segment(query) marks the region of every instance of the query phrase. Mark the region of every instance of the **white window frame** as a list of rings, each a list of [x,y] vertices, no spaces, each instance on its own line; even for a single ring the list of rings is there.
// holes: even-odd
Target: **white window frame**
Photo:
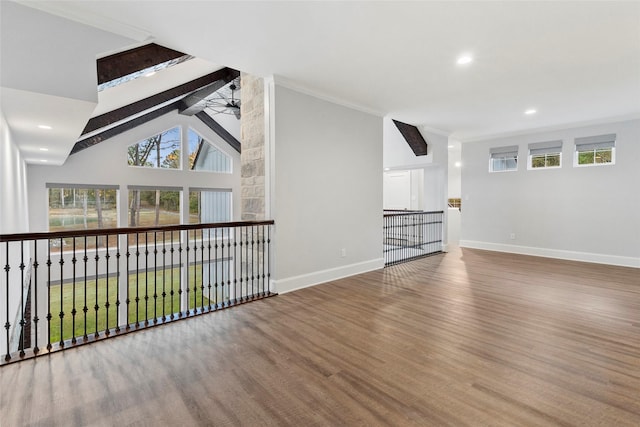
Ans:
[[[492,173],[510,172],[514,172],[518,170],[518,157],[519,146],[508,146],[506,147],[498,147],[490,149],[489,158],[489,172]],[[496,159],[504,160],[505,164],[505,170],[494,170],[494,160],[498,160]],[[506,162],[510,159],[515,160],[515,168],[506,169]]]
[[[197,192],[201,193],[205,192],[212,193],[224,194],[228,194],[229,199],[227,200],[228,206],[228,210],[227,214],[229,218],[227,221],[221,221],[224,222],[232,222],[234,217],[233,207],[234,197],[232,188],[209,188],[193,187],[189,187],[188,190],[190,198],[191,192]],[[201,215],[202,206],[199,206],[199,212]],[[188,224],[189,222],[191,225],[190,218],[190,212],[188,212],[189,218]],[[201,221],[202,217],[199,217],[200,222]]]
[[[534,170],[557,169],[562,167],[562,159],[563,161],[562,151],[563,141],[560,140],[556,141],[551,141],[529,144],[528,149],[528,153],[527,170]],[[547,166],[547,156],[555,156],[559,156],[559,164],[555,166]],[[545,166],[533,167],[533,159],[543,155],[545,158]]]
[[[229,171],[225,171],[221,172],[217,171],[213,171],[202,169],[189,169],[190,172],[197,172],[227,174],[233,174],[234,168],[234,161],[233,156],[229,154],[226,150],[222,149],[219,145],[213,142],[209,139],[204,137],[202,134],[192,127],[187,127],[187,136],[186,147],[187,159],[191,154],[191,150],[189,146],[189,131],[193,132],[201,138],[203,139],[206,144],[208,144],[217,150],[222,153],[228,158],[229,164]]]
[[[615,165],[616,159],[616,149],[615,145],[616,141],[616,134],[606,134],[604,135],[600,135],[588,137],[575,138],[574,152],[573,157],[573,167],[583,167],[606,166]],[[595,162],[596,150],[611,149],[611,162],[601,163]],[[579,164],[579,153],[594,152],[594,163]]]
[[[182,170],[182,159],[184,155],[183,143],[182,126],[180,125],[175,125],[158,132],[154,133],[134,143],[127,145],[127,163],[128,167],[133,168],[152,170],[172,170],[170,171]],[[168,132],[177,128],[178,130],[178,134],[180,139],[178,142],[178,149],[180,154],[179,167],[177,168],[171,168],[152,166],[136,165],[128,164],[128,149],[136,145],[144,142],[149,138]]]

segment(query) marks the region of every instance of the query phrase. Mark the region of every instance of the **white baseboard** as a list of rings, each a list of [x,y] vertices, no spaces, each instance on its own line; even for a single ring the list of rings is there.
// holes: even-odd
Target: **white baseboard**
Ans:
[[[568,260],[595,263],[629,267],[640,268],[640,258],[582,252],[543,248],[532,247],[485,242],[464,240],[460,240],[459,246],[462,247],[487,250],[499,252],[503,252]]]
[[[362,262],[338,267],[301,275],[272,281],[275,291],[279,294],[281,294],[343,278],[383,268],[384,266],[384,258],[371,260]]]

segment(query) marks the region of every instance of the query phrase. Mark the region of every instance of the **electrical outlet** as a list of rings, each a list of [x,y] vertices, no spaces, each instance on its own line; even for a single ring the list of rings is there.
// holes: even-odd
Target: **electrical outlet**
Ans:
[[[340,252],[341,257],[346,257],[346,248],[342,248]]]
[[[510,233],[510,238],[511,240],[515,240],[516,238],[516,234],[514,233]]]

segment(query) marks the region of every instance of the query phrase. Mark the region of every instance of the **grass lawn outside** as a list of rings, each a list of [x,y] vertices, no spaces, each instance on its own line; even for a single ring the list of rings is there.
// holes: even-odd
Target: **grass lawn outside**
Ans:
[[[113,276],[108,278],[87,279],[85,284],[84,278],[76,280],[75,287],[72,282],[50,286],[50,309],[51,313],[50,334],[52,343],[85,335],[85,322],[87,335],[117,327],[117,292],[118,288],[117,277]],[[140,323],[164,316],[169,316],[180,311],[180,267],[159,269],[156,274],[152,271],[128,274],[129,296],[128,319],[119,319],[120,326],[127,324]],[[216,295],[215,283],[211,282],[211,290],[205,276],[204,295],[201,287],[203,278],[201,265],[191,265],[189,269],[189,309],[204,307],[208,309],[209,304],[223,303],[229,292],[225,283],[224,289],[219,282]],[[65,314],[60,322],[61,310]],[[84,311],[85,303],[87,308],[86,315]],[[107,305],[107,289],[109,297]],[[121,287],[128,284],[120,283]],[[126,300],[119,303],[126,304]],[[75,308],[75,321],[73,314]]]

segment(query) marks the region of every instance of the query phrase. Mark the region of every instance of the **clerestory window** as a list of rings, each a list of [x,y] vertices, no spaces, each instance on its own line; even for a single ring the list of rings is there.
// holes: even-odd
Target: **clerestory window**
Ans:
[[[616,134],[601,135],[588,137],[575,138],[575,149],[574,166],[593,166],[611,164],[615,164],[615,148]]]
[[[528,165],[529,169],[534,169],[557,168],[561,167],[562,153],[562,140],[557,140],[555,141],[549,141],[529,144],[529,163]]]
[[[128,147],[128,164],[132,166],[152,168],[181,169],[181,129],[179,125],[170,129],[142,140]]]
[[[232,173],[232,162],[231,157],[210,142],[205,139],[191,128],[188,128],[189,166],[191,170],[224,173]]]
[[[506,147],[498,147],[490,149],[490,157],[489,172],[498,172],[515,171],[517,170],[518,152],[518,146],[508,146]]]

